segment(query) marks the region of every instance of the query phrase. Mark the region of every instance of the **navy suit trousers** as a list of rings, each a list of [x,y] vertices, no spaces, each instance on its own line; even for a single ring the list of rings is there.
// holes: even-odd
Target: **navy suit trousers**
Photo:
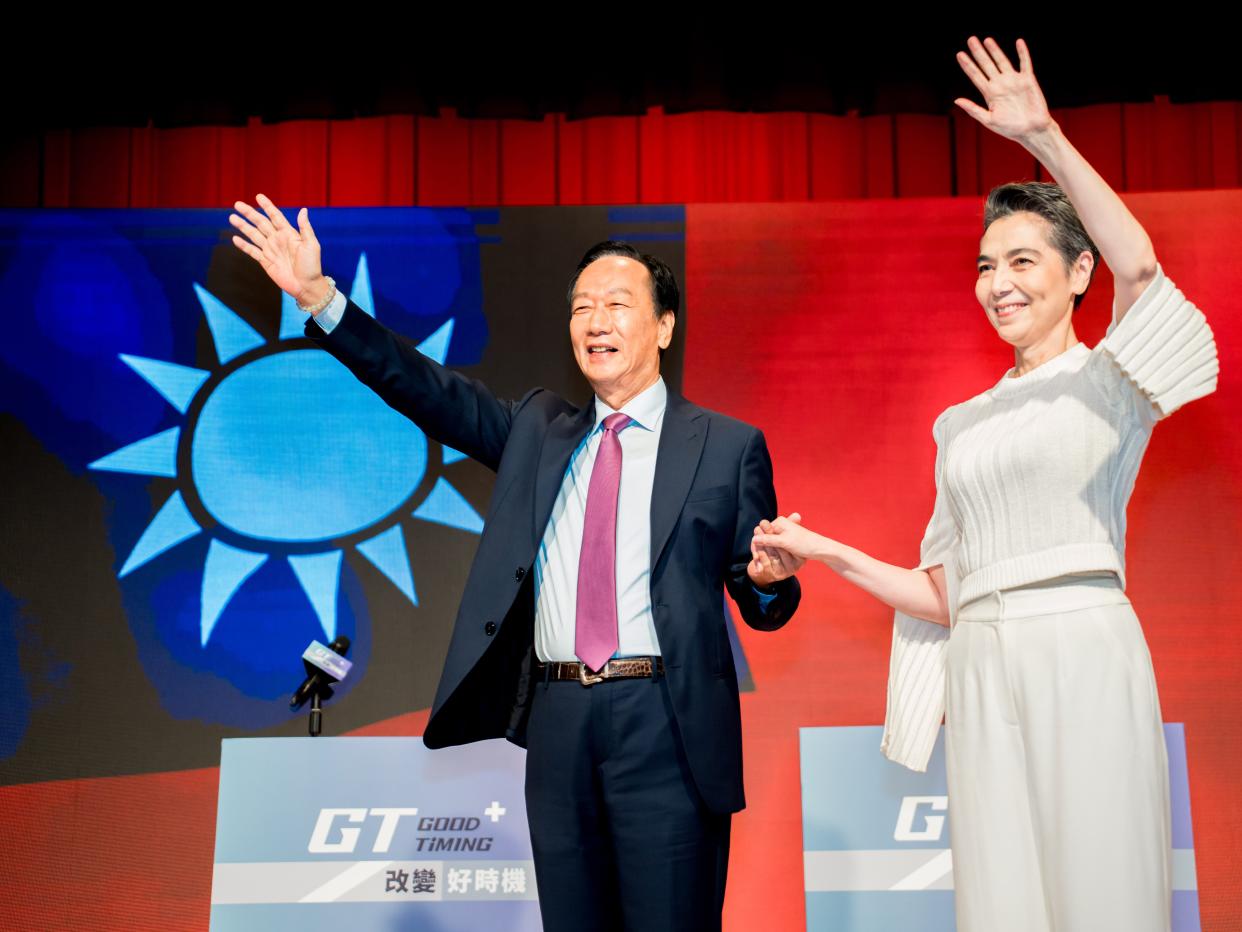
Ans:
[[[709,811],[696,789],[677,729],[666,680],[660,677],[610,680],[586,688],[575,681],[536,682],[527,735],[526,799],[544,928],[550,932],[642,930],[646,932],[720,930],[728,857],[731,814]]]

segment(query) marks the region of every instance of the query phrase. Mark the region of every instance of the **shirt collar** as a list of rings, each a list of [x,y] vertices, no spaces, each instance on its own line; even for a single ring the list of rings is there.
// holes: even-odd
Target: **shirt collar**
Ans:
[[[625,413],[639,426],[649,430],[655,430],[666,408],[668,392],[662,377],[658,377],[650,387],[633,398],[619,410]],[[595,427],[599,427],[607,416],[615,412],[596,395],[594,401],[596,418]]]

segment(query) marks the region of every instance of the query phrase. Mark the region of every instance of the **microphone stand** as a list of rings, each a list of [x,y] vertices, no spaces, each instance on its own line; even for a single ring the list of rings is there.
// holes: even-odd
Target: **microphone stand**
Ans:
[[[311,707],[309,715],[309,735],[312,737],[320,736],[322,725],[322,712],[319,692],[317,690],[313,695],[311,701]]]
[[[331,684],[327,683],[320,684],[316,683],[311,692],[311,700],[308,725],[308,732],[311,737],[317,737],[321,735],[322,729],[322,700],[330,699],[333,695],[334,691]]]

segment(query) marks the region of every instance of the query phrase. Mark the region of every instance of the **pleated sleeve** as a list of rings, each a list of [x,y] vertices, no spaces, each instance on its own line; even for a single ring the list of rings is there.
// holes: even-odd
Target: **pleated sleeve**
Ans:
[[[1146,414],[1157,419],[1167,416],[1187,402],[1206,396],[1215,390],[1219,368],[1216,343],[1205,317],[1164,274],[1158,265],[1157,274],[1134,304],[1118,318],[1115,307],[1113,320],[1100,346],[1113,361],[1133,392],[1145,403]]]
[[[950,628],[895,611],[887,691],[885,720],[881,751],[891,760],[916,771],[926,770],[944,714],[946,657]],[[942,476],[946,442],[947,411],[937,419],[933,432],[937,443],[936,476],[937,493],[935,506],[921,545],[919,569],[944,566],[950,615],[956,616],[958,581],[956,554],[958,531],[947,501]]]

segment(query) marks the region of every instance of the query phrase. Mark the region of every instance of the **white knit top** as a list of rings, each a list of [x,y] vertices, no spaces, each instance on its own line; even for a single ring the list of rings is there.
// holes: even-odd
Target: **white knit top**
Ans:
[[[944,565],[952,617],[959,606],[986,594],[1076,573],[1114,572],[1125,586],[1126,507],[1155,422],[1186,403],[1214,391],[1218,372],[1216,345],[1204,316],[1158,269],[1156,277],[1119,322],[1115,314],[1104,340],[1091,351],[1080,343],[1021,377],[1007,375],[987,391],[940,414],[932,430],[937,443],[935,508],[921,546],[919,569]],[[882,750],[889,758],[916,770],[926,770],[944,710],[944,677],[948,628],[896,613]]]

